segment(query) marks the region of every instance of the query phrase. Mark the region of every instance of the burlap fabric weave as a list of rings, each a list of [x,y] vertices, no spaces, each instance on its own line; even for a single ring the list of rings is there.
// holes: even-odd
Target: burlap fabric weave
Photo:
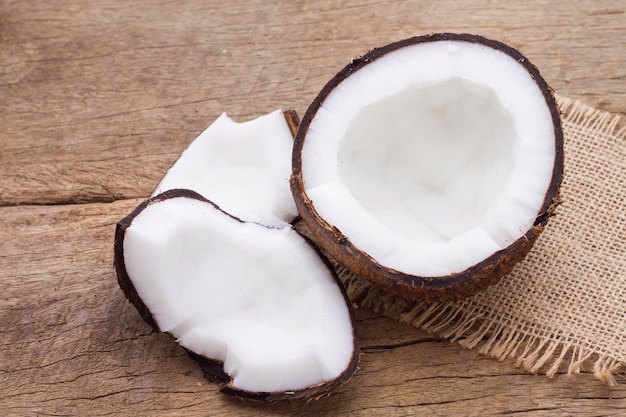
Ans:
[[[496,285],[473,297],[452,303],[431,303],[409,302],[375,289],[367,282],[342,269],[338,272],[351,298],[364,307],[452,340],[468,348],[478,348],[480,352],[502,360],[513,359],[517,365],[533,373],[544,373],[551,377],[558,372],[579,373],[583,367],[592,368],[595,376],[611,384],[615,384],[615,373],[626,361],[626,184],[626,128],[619,129],[619,118],[565,98],[559,98],[565,139],[565,172],[561,192],[563,202],[527,257]]]

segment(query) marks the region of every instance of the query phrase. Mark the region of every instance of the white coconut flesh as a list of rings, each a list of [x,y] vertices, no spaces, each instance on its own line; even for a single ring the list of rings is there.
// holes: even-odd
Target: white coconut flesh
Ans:
[[[154,191],[153,196],[168,190],[180,188],[194,191],[217,204],[225,211],[243,220],[274,226],[283,226],[293,220],[297,215],[297,210],[289,189],[289,177],[291,173],[291,155],[293,144],[293,137],[282,111],[278,110],[258,118],[242,123],[234,122],[225,112],[192,142],[168,171]]]
[[[253,223],[243,223],[219,210],[209,203],[191,198],[177,197],[150,204],[134,218],[125,233],[123,249],[125,268],[138,294],[151,313],[161,331],[169,332],[186,348],[200,355],[222,362],[225,372],[232,377],[232,386],[240,390],[252,392],[281,392],[302,389],[337,378],[348,366],[354,353],[354,338],[350,313],[337,281],[316,251],[291,228],[270,228]]]
[[[395,50],[362,67],[339,83],[323,101],[310,124],[301,153],[304,188],[316,212],[328,223],[337,228],[358,248],[386,267],[418,276],[443,276],[464,270],[511,244],[529,230],[540,211],[550,183],[555,162],[555,135],[550,110],[540,89],[525,68],[505,53],[480,44],[461,41],[422,42]]]

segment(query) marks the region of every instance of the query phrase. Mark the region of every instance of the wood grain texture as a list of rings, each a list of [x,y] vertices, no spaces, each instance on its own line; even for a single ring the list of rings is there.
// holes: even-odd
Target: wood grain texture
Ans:
[[[224,110],[237,120],[250,119],[279,108],[295,108],[301,115],[325,82],[353,58],[377,46],[409,36],[438,31],[474,32],[509,43],[530,58],[559,94],[581,100],[600,109],[626,116],[626,3],[619,1],[417,1],[238,1],[220,2],[186,1],[0,1],[0,232],[0,411],[11,416],[60,415],[316,416],[501,415],[549,416],[568,415],[626,415],[626,377],[619,373],[617,388],[611,388],[584,373],[576,376],[557,375],[554,380],[525,374],[508,362],[501,363],[361,309],[357,312],[364,353],[356,377],[330,397],[314,402],[267,405],[246,403],[219,395],[218,386],[205,380],[197,366],[170,337],[152,332],[118,289],[113,264],[114,225],[152,191],[164,173],[190,141]]]
[[[521,50],[538,68],[559,94],[577,98],[601,109],[626,114],[626,14],[624,1],[543,2],[469,1],[460,3],[454,0],[430,2],[363,1],[359,2],[309,1],[150,2],[88,1],[73,0],[68,2],[4,1],[0,9],[0,81],[1,109],[0,205],[110,201],[149,195],[159,178],[194,137],[225,110],[237,120],[246,120],[279,108],[295,108],[301,115],[327,80],[352,59],[370,49],[409,36],[439,31],[471,32],[501,40]]]
[[[0,408],[10,416],[53,415],[172,415],[205,416],[286,415],[389,416],[426,415],[493,415],[514,414],[542,416],[571,415],[622,415],[626,410],[626,383],[612,388],[586,374],[574,376],[558,375],[554,380],[526,374],[507,362],[502,363],[486,358],[412,328],[358,309],[358,330],[362,338],[363,352],[360,369],[350,382],[329,397],[318,401],[271,405],[241,402],[220,394],[218,384],[206,381],[198,367],[169,336],[152,332],[126,300],[117,285],[112,267],[114,224],[139,203],[139,198],[111,203],[0,208],[0,292],[3,296],[0,306]]]

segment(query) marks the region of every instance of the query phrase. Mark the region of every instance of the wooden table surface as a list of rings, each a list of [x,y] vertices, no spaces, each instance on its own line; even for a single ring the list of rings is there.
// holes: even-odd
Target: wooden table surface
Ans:
[[[553,379],[524,373],[509,362],[498,362],[368,311],[357,311],[363,351],[360,370],[348,384],[321,401],[266,404],[241,402],[221,395],[170,337],[151,332],[117,287],[112,254],[114,224],[151,193],[162,175],[194,137],[224,111],[241,122],[280,108],[292,108],[302,114],[324,83],[353,58],[374,47],[417,34],[445,31],[478,33],[501,40],[521,50],[536,65],[558,94],[578,99],[597,108],[626,116],[626,4],[625,0],[479,1],[260,1],[86,1],[0,0],[0,409],[0,414],[13,416],[58,415],[316,416],[503,415],[626,415],[626,379],[622,370],[614,389],[594,379],[588,370],[577,376],[559,374]]]

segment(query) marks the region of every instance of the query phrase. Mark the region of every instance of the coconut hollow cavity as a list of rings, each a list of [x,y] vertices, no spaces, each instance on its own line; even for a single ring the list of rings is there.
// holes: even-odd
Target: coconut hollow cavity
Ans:
[[[558,203],[558,191],[563,169],[563,141],[559,115],[552,91],[532,64],[517,51],[501,43],[473,35],[437,34],[404,40],[372,51],[343,68],[325,87],[306,112],[295,139],[291,186],[298,210],[314,241],[337,262],[386,290],[409,299],[451,299],[465,297],[496,282],[526,254]]]
[[[269,401],[320,397],[347,381],[356,369],[360,347],[354,329],[354,317],[347,297],[328,261],[306,240],[289,227],[273,228],[242,221],[225,213],[218,207],[198,194],[188,190],[171,190],[143,202],[135,211],[118,223],[115,242],[115,260],[119,285],[147,322],[156,330],[170,333],[201,366],[206,375],[218,378],[226,384],[223,392],[241,397]]]

